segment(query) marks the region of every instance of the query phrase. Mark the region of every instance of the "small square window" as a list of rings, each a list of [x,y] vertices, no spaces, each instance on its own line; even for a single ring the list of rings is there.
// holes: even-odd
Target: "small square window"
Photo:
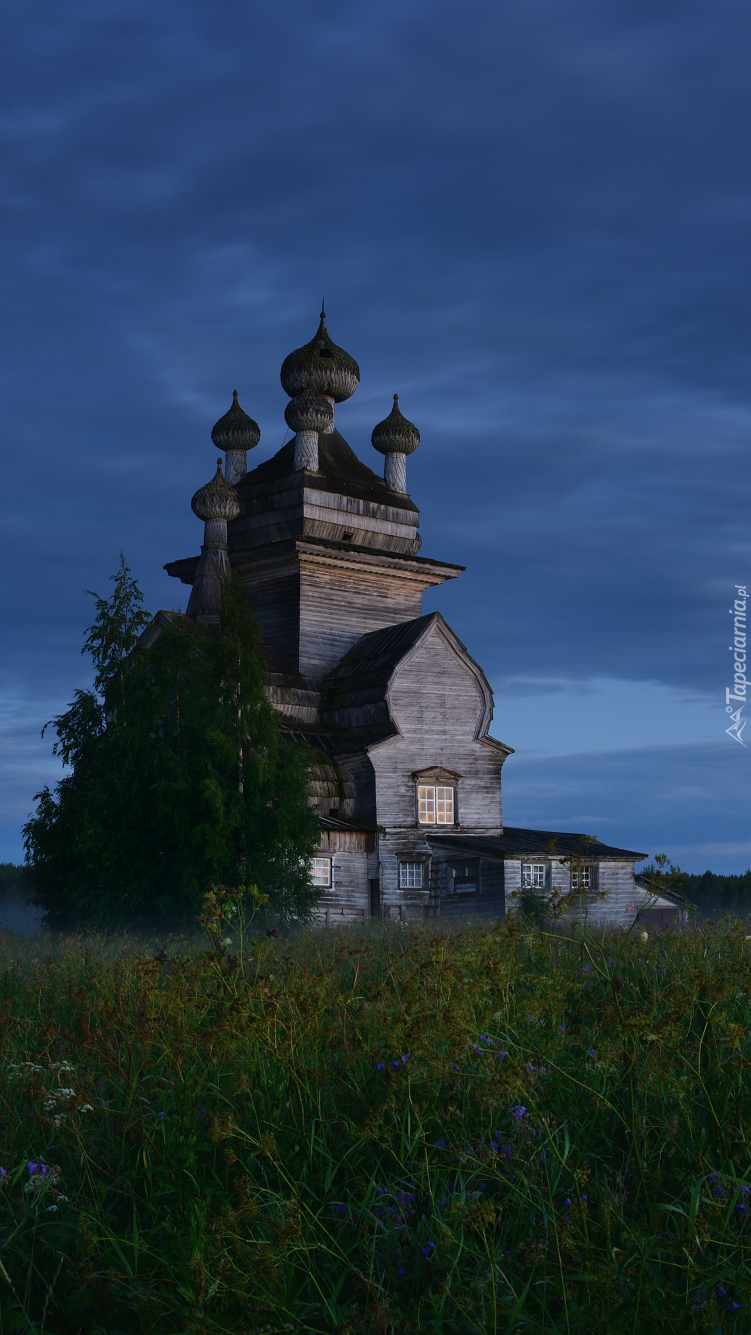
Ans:
[[[316,857],[312,859],[311,870],[311,874],[312,884],[319,887],[328,888],[332,886],[332,859],[327,857]]]
[[[406,862],[404,861],[399,863],[399,882],[400,888],[422,888],[423,884],[423,863],[419,862]]]
[[[522,888],[529,889],[544,889],[546,882],[546,868],[545,864],[524,864],[522,868]]]
[[[579,891],[587,891],[595,888],[595,867],[592,865],[584,865],[571,869],[571,884],[572,890]]]

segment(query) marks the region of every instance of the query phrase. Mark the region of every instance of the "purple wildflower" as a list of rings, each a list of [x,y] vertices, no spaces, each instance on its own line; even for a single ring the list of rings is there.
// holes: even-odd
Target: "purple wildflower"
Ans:
[[[739,1310],[740,1306],[739,1302],[733,1302],[726,1305],[726,1310],[731,1311],[735,1311]]]
[[[28,1172],[33,1175],[36,1174],[46,1175],[47,1171],[47,1168],[44,1164],[31,1161],[28,1164]]]
[[[399,1068],[399,1064],[398,1060],[396,1060],[391,1063],[391,1068],[393,1069],[397,1069]]]
[[[499,1054],[499,1056],[500,1060],[504,1060],[507,1054],[505,1050],[502,1050]]]
[[[434,1142],[433,1141],[433,1145],[437,1148],[441,1149],[445,1149],[445,1140],[441,1139]]]
[[[430,1242],[421,1249],[423,1256],[429,1257],[435,1249],[435,1242]]]
[[[377,1072],[378,1071],[382,1071],[384,1068],[384,1063],[378,1063],[376,1067]]]
[[[492,1044],[494,1041],[492,1037],[486,1034],[479,1034],[479,1041],[487,1043]]]
[[[411,1054],[407,1053],[402,1055],[401,1060],[403,1064],[409,1061],[410,1055]]]
[[[526,1106],[516,1105],[512,1111],[512,1115],[519,1124],[522,1120],[527,1110]]]
[[[3,1168],[5,1167],[0,1166],[0,1180],[4,1179],[7,1175],[7,1171]]]
[[[740,1203],[735,1207],[737,1213],[742,1214],[746,1213],[747,1208],[744,1203]]]

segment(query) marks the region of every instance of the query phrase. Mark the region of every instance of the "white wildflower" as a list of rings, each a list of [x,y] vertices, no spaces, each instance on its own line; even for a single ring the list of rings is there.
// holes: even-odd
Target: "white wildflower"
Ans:
[[[94,1106],[88,1103],[81,1106],[78,1110],[81,1113],[85,1113],[89,1111],[94,1111]]]
[[[649,935],[647,931],[643,931],[641,934],[641,938],[642,942],[646,943],[649,939]]]
[[[47,1208],[47,1212],[55,1212],[59,1209],[57,1204],[53,1204],[48,1207]]]

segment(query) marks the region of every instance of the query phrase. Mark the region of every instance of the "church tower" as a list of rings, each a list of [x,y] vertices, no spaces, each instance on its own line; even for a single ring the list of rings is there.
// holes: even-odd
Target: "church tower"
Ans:
[[[356,361],[330,339],[323,311],[315,338],[283,360],[280,382],[290,398],[284,416],[294,436],[273,458],[246,472],[243,451],[253,447],[261,436],[255,423],[240,409],[236,396],[228,413],[214,426],[213,443],[227,450],[226,480],[233,483],[240,503],[239,514],[227,523],[228,564],[240,577],[269,644],[317,690],[325,676],[363,634],[421,616],[423,590],[460,575],[462,567],[420,557],[419,512],[406,490],[406,456],[418,446],[419,434],[397,408],[373,432],[373,446],[385,455],[385,478],[381,478],[359,460],[335,425],[335,408],[353,395],[361,379]],[[167,572],[193,585],[198,573],[198,557],[169,563]]]

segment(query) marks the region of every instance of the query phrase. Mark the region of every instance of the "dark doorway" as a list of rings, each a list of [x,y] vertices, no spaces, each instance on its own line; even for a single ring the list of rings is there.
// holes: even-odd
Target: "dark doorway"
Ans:
[[[380,883],[378,878],[369,879],[370,917],[381,917],[381,904]]]

